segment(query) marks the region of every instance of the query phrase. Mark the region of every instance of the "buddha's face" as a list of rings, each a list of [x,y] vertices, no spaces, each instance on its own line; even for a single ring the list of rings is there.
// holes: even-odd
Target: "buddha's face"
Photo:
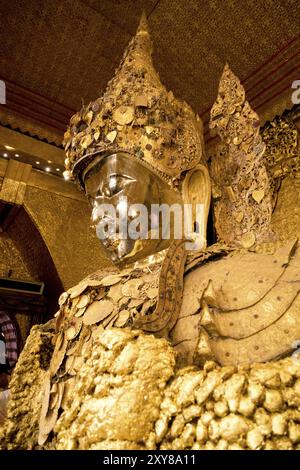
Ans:
[[[145,257],[168,247],[174,236],[174,219],[172,216],[169,223],[165,223],[164,216],[158,209],[159,205],[166,204],[166,208],[175,204],[182,208],[182,200],[180,194],[171,189],[162,179],[142,164],[124,152],[121,152],[103,157],[99,155],[85,171],[83,175],[83,179],[87,196],[92,208],[92,218],[97,235],[113,262],[123,264],[129,263]]]

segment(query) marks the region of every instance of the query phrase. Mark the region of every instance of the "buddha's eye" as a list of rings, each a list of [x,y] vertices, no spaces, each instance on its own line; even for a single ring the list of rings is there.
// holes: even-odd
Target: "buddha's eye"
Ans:
[[[121,175],[110,175],[108,179],[100,186],[98,194],[99,196],[110,197],[117,195],[120,192],[124,189],[126,185],[127,185],[134,180],[133,179],[127,176]]]

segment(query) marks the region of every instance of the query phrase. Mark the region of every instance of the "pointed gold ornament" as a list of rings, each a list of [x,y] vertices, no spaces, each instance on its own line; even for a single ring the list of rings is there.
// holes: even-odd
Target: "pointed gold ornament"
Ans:
[[[70,126],[65,134],[64,144],[69,156],[66,162],[67,178],[71,175],[83,186],[81,175],[84,168],[92,162],[96,154],[103,153],[103,155],[124,151],[164,179],[171,187],[177,187],[175,181],[181,179],[182,173],[192,168],[201,161],[202,153],[202,125],[200,119],[196,117],[192,110],[186,103],[175,98],[172,92],[168,92],[161,82],[152,62],[152,44],[145,15],[143,14],[136,34],[132,39],[113,78],[109,83],[103,96],[85,107],[71,118]],[[148,137],[144,147],[140,144],[145,141],[145,137]],[[154,129],[149,133],[149,128]]]
[[[239,80],[226,63],[220,82],[217,99],[211,110],[210,129],[221,137],[221,141],[211,158],[211,174],[215,188],[213,192],[214,200],[215,224],[219,239],[228,244],[237,245],[247,249],[258,243],[274,238],[270,226],[272,210],[272,197],[264,154],[265,146],[259,134],[259,118],[246,99],[245,91]]]

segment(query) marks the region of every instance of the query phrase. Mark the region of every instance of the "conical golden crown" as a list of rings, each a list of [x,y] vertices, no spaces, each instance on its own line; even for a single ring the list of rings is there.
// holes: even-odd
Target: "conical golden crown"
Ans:
[[[67,176],[77,179],[81,182],[80,176],[83,170],[100,152],[104,155],[115,153],[119,151],[127,152],[134,158],[157,173],[172,186],[178,186],[183,172],[192,168],[201,160],[203,147],[202,134],[202,123],[185,102],[175,99],[172,92],[168,92],[161,82],[152,62],[152,44],[145,15],[143,15],[136,33],[124,54],[120,64],[102,97],[83,108],[71,118],[69,127],[64,137],[64,143],[67,156],[65,163]]]

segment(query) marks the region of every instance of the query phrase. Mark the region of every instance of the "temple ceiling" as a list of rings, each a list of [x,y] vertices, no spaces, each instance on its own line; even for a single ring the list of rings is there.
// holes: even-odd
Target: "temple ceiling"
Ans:
[[[0,30],[1,45],[0,58],[0,79],[5,81],[7,89],[7,106],[0,106],[0,124],[17,129],[59,145],[70,116],[81,107],[82,101],[87,102],[98,97],[112,76],[126,46],[136,29],[143,7],[146,11],[154,44],[154,63],[165,85],[178,96],[189,102],[202,118],[207,142],[209,138],[207,124],[210,107],[215,99],[222,70],[226,61],[241,79],[251,104],[264,119],[270,118],[291,104],[291,83],[299,78],[300,4],[298,0],[275,1],[271,0],[225,0],[109,0],[58,0],[48,1],[0,0],[1,19]]]

